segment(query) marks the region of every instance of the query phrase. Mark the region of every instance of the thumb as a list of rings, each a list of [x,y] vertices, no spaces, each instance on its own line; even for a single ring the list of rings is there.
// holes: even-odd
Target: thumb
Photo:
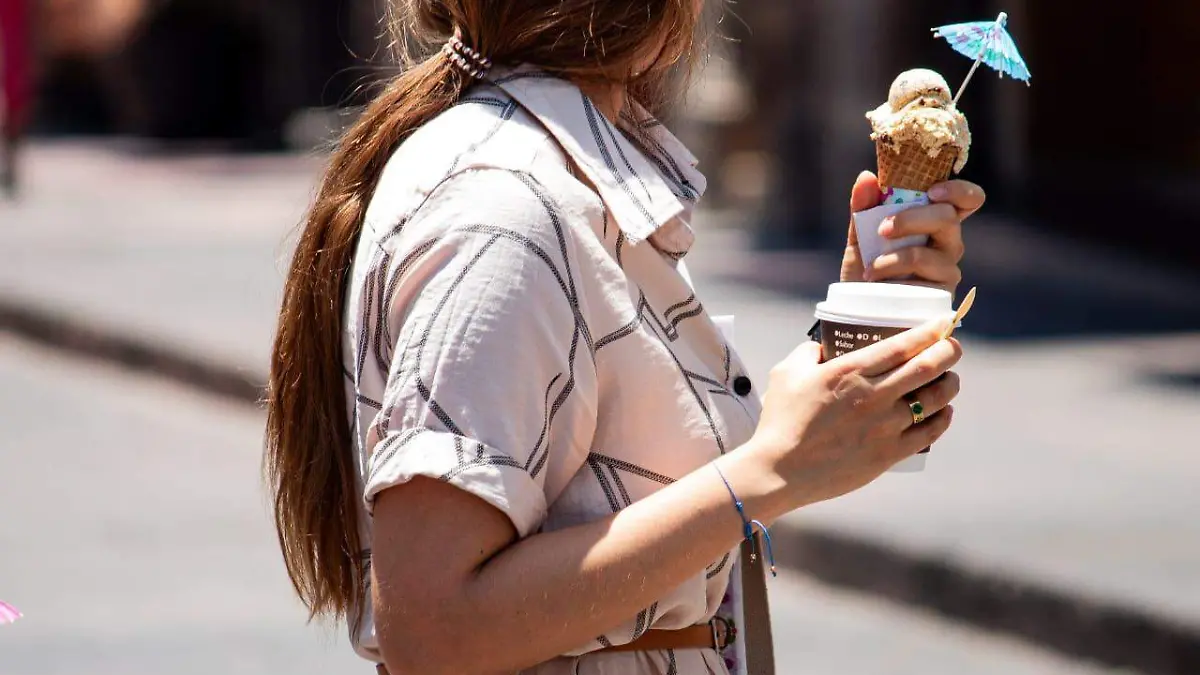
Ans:
[[[822,358],[822,344],[811,341],[806,341],[800,345],[788,356],[787,361],[792,365],[805,369],[810,369],[820,365]]]
[[[851,191],[850,208],[852,213],[872,208],[879,205],[883,199],[877,177],[871,171],[863,171],[858,176]]]

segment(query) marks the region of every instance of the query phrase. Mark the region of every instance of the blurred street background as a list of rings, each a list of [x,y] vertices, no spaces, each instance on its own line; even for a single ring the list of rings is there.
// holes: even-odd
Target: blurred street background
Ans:
[[[964,176],[988,189],[989,205],[967,223],[963,289],[979,286],[978,302],[962,330],[964,391],[953,431],[935,447],[925,474],[886,476],[859,493],[791,515],[775,535],[783,572],[770,584],[780,673],[807,675],[1059,675],[1125,673],[1200,675],[1200,212],[1200,88],[1200,51],[1179,48],[1200,31],[1200,4],[1183,2],[1093,3],[1086,8],[1029,0],[746,0],[731,6],[709,67],[671,123],[701,158],[711,183],[689,264],[711,313],[737,315],[739,348],[758,381],[806,335],[815,302],[837,275],[852,179],[875,162],[864,112],[881,102],[895,73],[917,65],[936,68],[955,86],[971,64],[928,34],[931,25],[992,18],[1002,9],[1034,75],[1032,88],[982,71],[961,103],[976,137]],[[371,673],[351,652],[341,627],[307,626],[287,583],[258,474],[263,416],[257,405],[291,240],[322,165],[323,148],[388,70],[377,14],[383,0],[29,0],[34,92],[13,198],[0,200],[0,595],[26,614],[16,625],[0,626],[0,675],[199,673]]]

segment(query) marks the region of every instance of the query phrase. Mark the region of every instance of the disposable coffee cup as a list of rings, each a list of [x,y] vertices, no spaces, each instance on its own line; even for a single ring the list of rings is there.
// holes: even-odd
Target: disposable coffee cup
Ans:
[[[816,306],[815,317],[819,320],[823,360],[827,361],[868,346],[936,318],[946,316],[953,312],[953,298],[949,292],[928,287],[888,283],[843,282],[830,285],[826,300]],[[896,464],[889,471],[910,473],[923,471],[930,448],[926,448],[919,453]]]

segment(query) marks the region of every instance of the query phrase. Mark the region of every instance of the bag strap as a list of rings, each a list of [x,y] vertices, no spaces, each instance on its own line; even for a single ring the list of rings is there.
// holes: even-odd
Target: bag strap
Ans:
[[[741,547],[740,565],[742,586],[743,621],[748,675],[775,675],[775,667],[772,632],[763,555],[753,556],[755,547],[761,548],[760,535],[756,533],[753,544],[749,541],[744,541]]]

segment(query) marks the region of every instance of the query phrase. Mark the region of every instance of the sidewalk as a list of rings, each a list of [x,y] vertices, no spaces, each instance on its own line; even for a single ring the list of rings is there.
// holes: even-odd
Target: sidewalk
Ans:
[[[997,329],[962,333],[968,355],[960,370],[965,386],[954,431],[936,447],[924,475],[888,476],[857,494],[793,514],[784,525],[799,531],[865,541],[904,558],[939,561],[948,566],[1131,611],[1171,625],[1200,645],[1200,461],[1195,437],[1200,428],[1200,333],[1168,332],[1169,322],[1154,324],[1154,332],[1113,335],[1078,332],[1070,324],[1027,340],[1002,330],[1010,321],[987,307],[1015,307],[1003,293],[988,295],[1000,267],[982,266],[978,316],[994,316]],[[33,148],[27,200],[16,206],[0,204],[0,223],[8,243],[0,253],[0,299],[57,313],[68,320],[231,368],[258,383],[263,379],[287,244],[283,241],[303,211],[316,163],[293,158],[187,159],[135,160],[119,153],[78,144]],[[737,314],[739,343],[757,381],[802,338],[812,321],[811,293],[836,275],[836,261],[810,254],[752,254],[738,233],[701,224],[700,242],[689,263],[711,312]],[[1137,275],[1129,297],[1156,293],[1163,282]],[[1191,308],[1169,301],[1162,316],[1186,314]],[[1033,269],[1021,271],[1026,280],[1048,285]],[[996,236],[984,248],[991,252],[1010,238]],[[1082,260],[1068,267],[1092,268],[1097,262]]]
[[[7,243],[0,252],[0,295],[57,311],[77,320],[229,364],[255,376],[264,374],[289,244],[285,240],[297,225],[308,199],[317,162],[293,158],[140,158],[102,145],[66,144],[30,147],[26,192],[18,204],[0,203],[0,227]]]

